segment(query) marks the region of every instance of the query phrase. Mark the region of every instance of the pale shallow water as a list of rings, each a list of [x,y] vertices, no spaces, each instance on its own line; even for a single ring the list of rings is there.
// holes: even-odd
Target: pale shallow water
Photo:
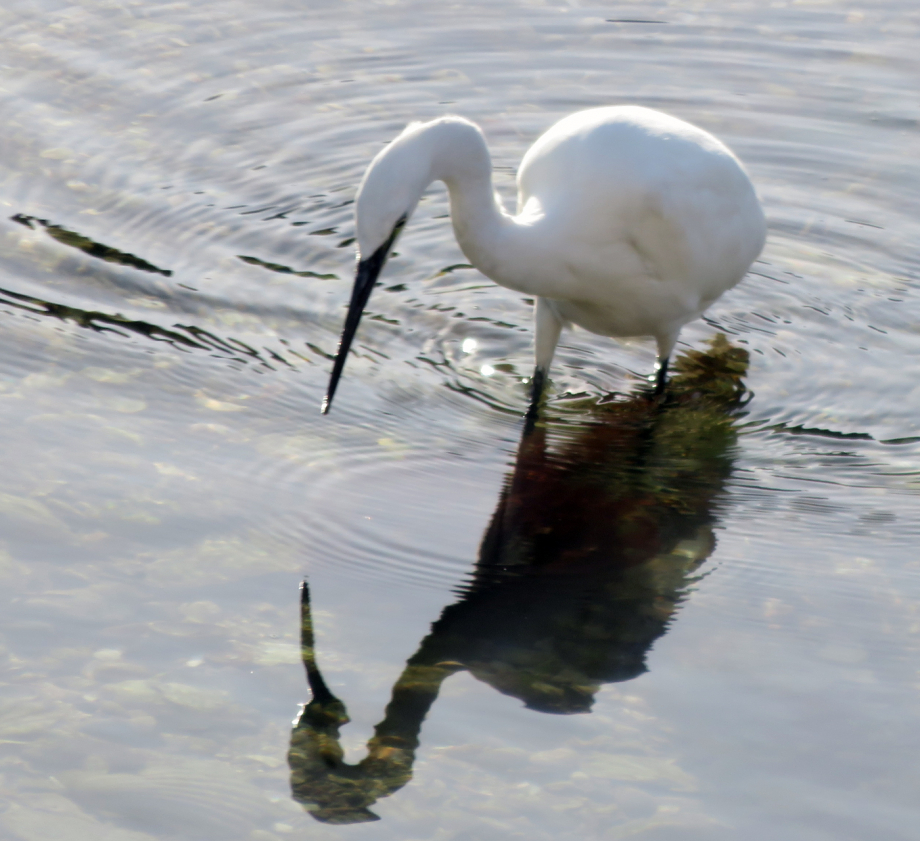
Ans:
[[[920,204],[918,13],[913,3],[465,3],[17,2],[0,10],[0,205],[0,405],[4,468],[0,476],[0,658],[0,826],[4,838],[133,841],[367,839],[911,839],[916,837],[920,706],[920,462],[917,216]],[[557,715],[525,707],[502,674],[478,667],[448,677],[422,728],[412,781],[371,807],[380,822],[336,826],[317,822],[290,798],[290,722],[309,696],[299,655],[298,582],[309,577],[319,666],[353,721],[341,729],[348,762],[358,762],[403,669],[449,604],[462,632],[446,662],[500,637],[502,610],[485,604],[481,632],[467,622],[475,562],[517,452],[531,344],[529,303],[466,268],[448,226],[444,191],[433,188],[407,229],[375,295],[330,417],[317,414],[353,270],[351,198],[367,160],[408,121],[454,111],[481,123],[493,150],[498,190],[511,198],[515,164],[539,132],[571,110],[623,101],[662,108],[718,134],[744,159],[768,213],[770,241],[750,276],[681,337],[697,349],[718,329],[752,355],[745,382],[754,396],[707,452],[685,431],[684,474],[657,474],[627,441],[609,451],[638,465],[623,494],[572,529],[570,555],[584,550],[592,520],[615,524],[646,497],[666,506],[651,530],[679,542],[644,584],[604,580],[593,593],[647,586],[660,619],[639,644],[647,672],[606,669],[589,714]],[[589,448],[589,411],[572,397],[629,391],[652,366],[652,346],[569,333],[557,357],[548,433],[562,479],[621,469]],[[513,657],[564,650],[573,667],[611,630],[570,619],[510,648]]]

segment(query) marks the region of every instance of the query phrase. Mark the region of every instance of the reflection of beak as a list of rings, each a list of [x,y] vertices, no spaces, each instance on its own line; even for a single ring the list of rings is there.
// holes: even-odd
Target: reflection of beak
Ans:
[[[359,261],[353,290],[342,334],[335,358],[328,388],[321,409],[322,414],[327,414],[329,409],[349,351],[363,312],[379,275],[383,268],[392,246],[406,221],[404,217],[399,220],[388,240],[374,252],[369,258]]]

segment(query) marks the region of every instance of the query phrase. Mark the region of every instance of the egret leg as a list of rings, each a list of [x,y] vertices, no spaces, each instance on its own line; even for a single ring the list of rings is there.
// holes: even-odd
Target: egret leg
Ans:
[[[658,397],[664,394],[667,382],[667,376],[669,361],[669,357],[664,357],[658,364],[655,376],[654,396]]]
[[[535,358],[536,366],[532,380],[531,403],[526,415],[525,432],[532,429],[537,417],[549,370],[563,325],[549,300],[537,297],[535,307]]]
[[[669,359],[677,340],[679,332],[679,328],[670,332],[656,335],[658,365],[654,377],[654,388],[653,393],[654,397],[659,398],[663,396],[666,388]]]
[[[529,407],[525,417],[524,435],[527,436],[533,430],[539,414],[539,410],[546,381],[546,371],[539,366],[535,368],[532,380],[531,399]]]

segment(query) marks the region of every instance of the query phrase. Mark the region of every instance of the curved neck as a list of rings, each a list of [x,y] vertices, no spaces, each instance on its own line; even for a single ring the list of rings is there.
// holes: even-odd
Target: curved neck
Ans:
[[[514,251],[519,228],[512,216],[506,212],[493,186],[491,157],[479,127],[465,121],[435,123],[430,130],[430,181],[440,180],[446,184],[449,194],[451,219],[457,241],[469,261],[484,274],[496,280],[502,280],[511,256],[509,252]]]
[[[505,286],[531,292],[533,271],[539,264],[539,233],[533,231],[531,213],[526,222],[507,213],[493,190],[491,157],[481,130],[474,124],[460,117],[443,117],[430,122],[412,124],[373,160],[364,177],[356,198],[356,229],[359,253],[366,256],[376,253],[394,233],[399,220],[411,216],[424,190],[434,181],[444,181],[449,191],[452,223],[458,243],[469,261],[486,276]]]
[[[441,177],[449,191],[451,223],[460,248],[472,264],[485,275],[494,278],[501,273],[501,266],[505,261],[508,247],[517,227],[510,216],[503,208],[500,197],[494,192],[490,165],[488,170],[478,177]]]

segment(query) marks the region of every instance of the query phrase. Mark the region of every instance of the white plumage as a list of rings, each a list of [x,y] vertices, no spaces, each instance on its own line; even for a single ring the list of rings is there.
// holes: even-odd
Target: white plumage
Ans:
[[[683,325],[701,315],[720,295],[740,281],[765,244],[765,220],[752,185],[741,164],[726,146],[704,130],[660,112],[638,106],[616,106],[580,111],[559,121],[538,139],[523,157],[518,176],[518,214],[507,213],[492,186],[491,158],[481,129],[463,118],[451,116],[409,126],[374,158],[365,174],[356,199],[358,270],[351,302],[323,410],[327,412],[362,311],[396,237],[429,183],[442,180],[449,190],[451,217],[457,241],[471,264],[496,283],[535,297],[535,371],[532,409],[536,407],[563,325],[575,324],[601,336],[654,336],[658,349],[657,390],[664,389],[667,361]]]

